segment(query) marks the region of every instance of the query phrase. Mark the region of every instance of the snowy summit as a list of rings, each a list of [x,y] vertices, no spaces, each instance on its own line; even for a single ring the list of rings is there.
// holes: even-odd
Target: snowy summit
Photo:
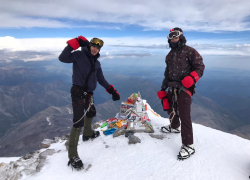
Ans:
[[[52,144],[48,149],[44,148],[37,152],[32,158],[26,157],[21,157],[18,161],[7,164],[1,163],[2,159],[0,157],[0,180],[14,178],[14,175],[17,179],[38,180],[67,180],[71,179],[98,180],[167,180],[220,180],[224,179],[229,180],[239,180],[248,179],[250,172],[250,142],[237,136],[226,133],[196,124],[193,124],[195,154],[188,159],[183,161],[178,161],[177,158],[181,145],[181,134],[164,134],[160,131],[160,127],[169,124],[169,119],[157,116],[147,104],[148,109],[147,112],[149,117],[154,128],[154,133],[134,133],[142,142],[135,144],[129,144],[128,139],[123,135],[113,138],[113,135],[104,135],[103,133],[97,138],[92,141],[79,141],[78,150],[80,156],[84,164],[84,169],[79,171],[73,170],[67,165],[68,159],[68,154],[65,145],[66,140],[60,140],[56,143]],[[44,154],[49,155],[44,159],[45,165],[41,168],[38,167],[37,162],[42,160]],[[41,160],[37,160],[39,155]],[[100,126],[97,130],[101,130]]]

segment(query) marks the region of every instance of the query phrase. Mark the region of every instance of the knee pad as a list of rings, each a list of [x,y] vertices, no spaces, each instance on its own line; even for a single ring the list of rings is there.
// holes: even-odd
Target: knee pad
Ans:
[[[94,105],[92,105],[86,115],[88,118],[94,118],[92,117],[96,116],[96,109]]]

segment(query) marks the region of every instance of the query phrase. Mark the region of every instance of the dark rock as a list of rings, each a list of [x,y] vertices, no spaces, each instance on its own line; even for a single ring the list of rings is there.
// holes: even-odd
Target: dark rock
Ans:
[[[129,144],[134,144],[141,143],[141,141],[137,136],[133,135],[129,135],[128,137],[129,141]]]
[[[164,136],[162,135],[149,134],[150,136],[150,137],[162,140],[163,138],[164,140]]]

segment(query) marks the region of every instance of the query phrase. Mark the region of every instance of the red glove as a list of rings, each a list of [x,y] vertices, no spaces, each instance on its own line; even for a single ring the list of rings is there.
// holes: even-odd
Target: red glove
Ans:
[[[187,76],[181,81],[183,85],[185,88],[189,88],[195,84],[193,83],[196,83],[199,79],[199,78],[198,74],[194,71],[193,70],[190,74],[190,76]]]
[[[167,94],[166,91],[162,90],[163,91],[158,91],[157,94],[162,103],[164,111],[166,111],[170,109],[169,103],[167,98]]]
[[[81,47],[86,46],[90,45],[89,44],[89,41],[84,37],[82,36],[77,37],[79,38],[74,38],[72,39],[67,41],[67,42],[73,49],[74,50],[78,49],[81,45]]]

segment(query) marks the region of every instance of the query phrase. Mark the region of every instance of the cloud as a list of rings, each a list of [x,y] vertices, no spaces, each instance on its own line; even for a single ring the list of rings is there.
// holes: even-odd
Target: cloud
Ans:
[[[0,23],[1,23],[0,27],[3,28],[13,28],[28,27],[28,28],[33,27],[37,27],[56,28],[61,28],[66,27],[68,28],[72,26],[72,25],[69,24],[64,22],[60,22],[59,20],[55,20],[47,18],[41,18],[25,17],[15,16],[8,14],[4,14],[0,16]]]
[[[27,1],[23,0],[13,1],[8,1],[0,0],[1,5],[0,10],[1,14],[0,19],[0,27],[4,28],[9,27],[46,27],[50,28],[73,27],[102,27],[101,23],[119,24],[117,25],[105,26],[108,27],[120,29],[124,26],[133,25],[137,25],[142,27],[146,30],[165,30],[177,26],[181,27],[187,31],[201,31],[205,32],[218,31],[250,31],[250,25],[249,20],[250,14],[249,8],[250,6],[250,0],[221,0],[213,1],[207,0],[203,1],[197,0],[188,1],[184,0],[174,1],[157,0],[159,1],[143,0],[133,0],[123,1],[109,0],[107,1],[97,0],[93,3],[92,1],[82,1],[72,0],[70,3],[65,0],[45,0]]]
[[[135,58],[142,57],[140,58],[154,56],[154,54],[152,53],[125,53],[113,54],[109,54],[105,53],[107,54],[101,56],[100,58],[101,62],[103,60],[117,58]]]
[[[2,49],[0,52],[1,56],[0,57],[0,61],[5,62],[10,62],[18,60],[21,60],[26,62],[29,61],[35,61],[50,60],[55,58],[54,54],[47,52],[28,51],[11,51],[7,49]]]
[[[37,38],[17,39],[13,37],[5,36],[7,37],[0,37],[0,53],[3,54],[0,60],[22,60],[26,61],[45,60],[52,60],[57,59],[59,55],[66,46],[66,41],[71,38]],[[147,37],[116,37],[112,38],[108,37],[100,37],[105,41],[105,45],[100,52],[101,56],[100,60],[105,60],[115,58],[129,58],[142,57],[165,56],[170,50],[167,42],[166,37],[151,38]],[[209,40],[200,40],[188,41],[188,45],[195,48],[202,56],[207,55],[216,55],[237,56],[241,56],[250,57],[250,44],[216,44],[208,39]],[[91,39],[89,36],[87,39]]]

